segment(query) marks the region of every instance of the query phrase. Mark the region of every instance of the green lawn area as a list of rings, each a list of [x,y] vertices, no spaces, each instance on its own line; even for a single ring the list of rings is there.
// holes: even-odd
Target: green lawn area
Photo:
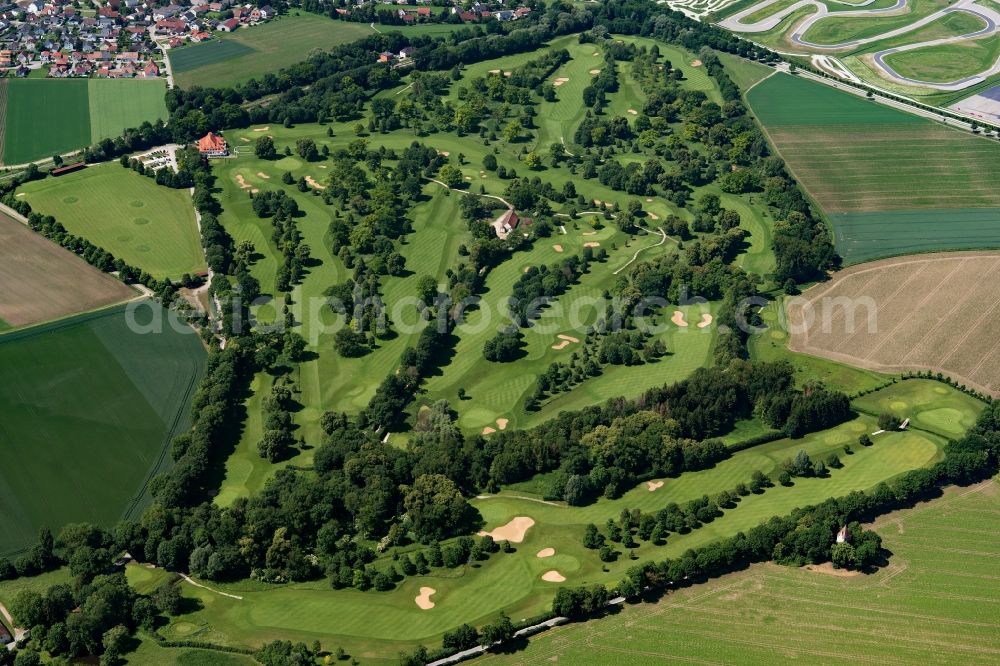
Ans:
[[[625,661],[638,665],[706,661],[760,665],[779,662],[845,664],[868,660],[907,663],[964,664],[983,660],[982,654],[1000,652],[1000,645],[988,609],[1000,602],[1000,582],[994,574],[996,550],[995,534],[1000,527],[1000,491],[995,480],[974,487],[948,489],[944,497],[877,519],[874,528],[883,536],[883,544],[892,554],[887,567],[872,575],[842,578],[768,563],[669,594],[657,603],[626,606],[621,612],[604,619],[557,628],[530,639],[526,648],[511,655],[490,655],[476,662],[487,664],[515,663],[541,666],[556,662],[595,666]]]
[[[821,44],[837,44],[849,41],[877,36],[908,25],[949,5],[948,0],[909,0],[906,13],[875,16],[828,17],[812,25],[802,37],[806,41]]]
[[[183,47],[169,53],[177,84],[185,89],[194,86],[226,87],[301,62],[312,49],[328,49],[373,34],[367,24],[334,20],[324,16],[293,10],[288,14],[254,27],[242,27],[230,34],[215,33],[215,39],[205,43]]]
[[[89,79],[88,85],[91,143],[104,138],[113,138],[120,135],[124,129],[137,127],[144,121],[166,120],[168,116],[165,100],[165,80]]]
[[[83,148],[101,139],[118,136],[124,129],[167,117],[164,80],[62,79],[9,79],[3,158],[5,164],[18,164]]]
[[[736,85],[744,92],[753,85],[774,73],[774,68],[730,54],[720,52],[719,56],[727,72]]]
[[[3,159],[5,164],[18,164],[85,147],[91,142],[91,125],[89,95],[89,81],[82,79],[63,80],[13,79],[8,82],[8,98],[5,125],[5,139]]]
[[[0,535],[0,553],[15,551],[33,544],[38,528],[46,524],[56,532],[68,522],[88,521],[110,526],[126,512],[145,502],[145,484],[149,475],[170,460],[163,455],[171,437],[187,428],[191,393],[203,371],[206,354],[197,335],[178,333],[165,324],[162,332],[143,334],[131,332],[128,315],[119,307],[96,314],[5,335],[0,340],[0,441],[4,441],[5,463],[0,470],[0,495],[4,516],[4,529]],[[150,324],[152,309],[143,306],[135,312],[135,323]]]
[[[55,178],[48,178],[26,184],[20,190],[36,212],[53,216],[72,233],[79,235],[139,268],[159,278],[180,278],[183,274],[204,271],[206,267],[189,192],[185,189],[178,190],[157,185],[152,179],[138,174],[115,163],[106,163]]]
[[[956,391],[940,382],[922,379],[910,379],[901,382],[890,391],[873,393],[856,399],[853,404],[857,410],[875,415],[885,412],[892,413],[903,419],[909,419],[912,427],[928,430],[952,439],[959,438],[974,425],[976,419],[983,408],[983,403],[969,395]]]
[[[892,54],[886,57],[886,63],[902,76],[924,81],[947,83],[989,70],[1000,56],[1000,44],[997,40],[987,38],[933,46]]]

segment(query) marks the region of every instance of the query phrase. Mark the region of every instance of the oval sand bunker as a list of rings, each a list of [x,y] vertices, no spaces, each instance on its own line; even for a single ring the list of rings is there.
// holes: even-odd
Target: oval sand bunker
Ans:
[[[549,582],[564,582],[566,579],[562,574],[555,570],[551,570],[546,572],[542,575],[542,580]]]
[[[555,548],[549,547],[541,550],[537,553],[536,557],[541,558],[546,558],[555,555]]]
[[[496,528],[490,532],[480,531],[477,536],[490,536],[496,541],[500,541],[505,540],[514,543],[519,543],[523,541],[525,534],[529,528],[533,526],[535,522],[531,517],[519,516],[514,518],[505,525]]]

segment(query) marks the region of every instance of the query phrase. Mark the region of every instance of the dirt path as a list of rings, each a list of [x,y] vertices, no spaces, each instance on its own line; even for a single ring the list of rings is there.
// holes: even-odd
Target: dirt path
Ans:
[[[204,589],[219,595],[239,600],[243,600],[242,596],[224,592],[211,588],[194,580],[184,573],[177,574],[186,582],[196,587]]]
[[[658,227],[657,229],[661,234],[661,240],[656,244],[643,247],[637,250],[629,261],[624,265],[612,273],[616,275],[624,270],[635,261],[642,252],[651,248],[661,246],[669,239],[663,229]]]

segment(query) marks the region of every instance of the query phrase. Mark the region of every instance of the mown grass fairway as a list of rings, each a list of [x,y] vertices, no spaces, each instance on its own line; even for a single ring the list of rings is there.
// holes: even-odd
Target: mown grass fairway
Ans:
[[[165,82],[160,80],[63,79],[13,79],[6,83],[8,95],[4,126],[3,163],[19,164],[82,148],[99,140],[119,135],[124,129],[167,117],[165,102]]]
[[[135,296],[136,292],[116,279],[92,267],[80,258],[32,231],[24,225],[4,215],[0,215],[0,245],[5,255],[0,264],[0,330],[43,322],[121,302]]]
[[[615,616],[597,621],[557,628],[530,640],[526,649],[511,656],[491,655],[476,662],[487,664],[512,663],[546,665],[554,662],[592,665],[613,663],[658,664],[710,659],[723,663],[772,664],[778,661],[836,664],[872,659],[891,664],[937,663],[941,664],[995,663],[1000,651],[992,609],[1000,602],[1000,582],[994,574],[998,552],[995,535],[1000,526],[1000,488],[994,479],[968,488],[949,488],[943,497],[881,518],[874,525],[892,554],[889,566],[870,576],[842,577],[770,564],[755,565],[747,570],[670,594],[657,603],[627,607]]]
[[[206,269],[189,191],[159,186],[151,179],[114,163],[107,163],[62,176],[28,183],[20,189],[35,212],[52,215],[72,233],[79,235],[135,266],[159,278],[168,277],[176,279],[185,273],[196,273]]]
[[[905,471],[929,465],[939,459],[946,438],[920,429],[878,435],[872,447],[857,446],[858,435],[878,429],[875,417],[863,414],[851,422],[795,440],[784,439],[741,451],[712,468],[664,480],[664,486],[651,493],[644,482],[617,500],[600,500],[586,507],[569,507],[559,502],[543,502],[530,482],[515,485],[500,494],[473,500],[491,530],[519,515],[536,520],[513,554],[496,554],[478,566],[433,570],[430,575],[409,577],[392,592],[331,591],[326,581],[277,586],[251,582],[212,585],[219,590],[245,597],[238,601],[203,589],[183,586],[184,594],[199,601],[203,609],[174,619],[162,632],[169,639],[213,640],[228,644],[252,646],[279,637],[343,646],[353,653],[367,652],[369,659],[393,659],[396,651],[420,642],[433,644],[440,633],[460,622],[481,623],[503,609],[515,620],[545,611],[559,585],[542,581],[540,575],[551,568],[562,572],[570,585],[615,583],[634,562],[627,557],[606,565],[580,543],[586,523],[602,525],[626,508],[640,508],[645,512],[735,487],[756,469],[776,477],[779,463],[803,449],[816,461],[836,452],[844,464],[827,478],[795,479],[793,486],[768,488],[762,495],[750,495],[718,519],[686,535],[671,535],[662,548],[643,542],[635,551],[638,559],[661,559],[747,529],[772,516],[831,497],[870,488]],[[876,404],[906,404],[929,424],[951,436],[953,424],[972,422],[983,405],[941,383],[910,379],[865,397]],[[422,586],[435,588],[435,608],[428,611],[419,610],[413,600]],[[935,405],[946,403],[955,412],[944,419],[934,413]],[[543,559],[536,557],[538,550],[553,547],[557,555]],[[359,604],[379,612],[355,613]],[[377,568],[390,562],[386,558],[373,564]],[[852,446],[852,455],[844,454],[844,445]]]
[[[169,53],[177,85],[186,88],[194,86],[230,86],[302,61],[312,49],[329,49],[339,44],[350,42],[371,34],[371,30],[366,24],[332,20],[327,17],[293,10],[292,13],[257,26],[242,27],[232,34],[216,33],[212,41],[180,48]]]
[[[746,97],[772,141],[796,177],[832,219],[838,252],[850,263],[915,251],[1000,247],[1000,194],[994,185],[992,175],[1000,166],[1000,146],[986,138],[953,130],[936,123],[800,78],[778,73],[753,88]]]
[[[176,333],[167,325],[162,333],[142,335],[130,331],[126,314],[121,308],[0,337],[0,438],[4,443],[5,463],[0,472],[0,499],[4,508],[4,529],[0,536],[0,552],[16,551],[33,544],[38,528],[46,524],[56,531],[65,523],[87,521],[110,526],[127,510],[142,502],[148,476],[170,458],[163,455],[171,437],[187,428],[191,392],[204,369],[205,353],[197,335]],[[157,308],[144,306],[136,312],[135,321],[148,324]]]

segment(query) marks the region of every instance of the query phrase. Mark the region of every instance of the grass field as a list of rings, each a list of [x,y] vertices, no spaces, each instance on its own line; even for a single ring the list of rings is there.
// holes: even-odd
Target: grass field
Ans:
[[[20,190],[35,212],[52,215],[72,233],[79,235],[135,266],[159,278],[178,278],[185,273],[193,274],[205,270],[205,262],[189,192],[160,186],[151,179],[114,163],[108,163],[61,176],[27,183]]]
[[[972,72],[980,72],[989,70],[1000,56],[1000,41],[988,38],[934,46],[893,54],[886,58],[886,62],[901,75],[919,80],[944,83],[958,80]]]
[[[510,655],[490,655],[476,663],[550,664],[557,661],[587,666],[613,663],[650,664],[700,662],[753,664],[794,663],[845,664],[867,662],[897,665],[923,663],[947,664],[994,663],[1000,660],[1000,644],[995,628],[993,608],[1000,602],[1000,583],[994,573],[997,550],[995,534],[1000,525],[1000,488],[994,480],[968,488],[950,488],[943,497],[881,518],[874,524],[892,555],[889,566],[871,576],[843,577],[766,564],[666,595],[659,603],[628,606],[611,618],[557,628],[531,639],[526,649]]]
[[[856,266],[836,274],[832,280],[813,287],[789,307],[789,319],[797,328],[791,336],[791,349],[881,371],[930,370],[948,375],[983,392],[995,395],[1000,391],[997,374],[1000,369],[1000,358],[992,331],[1000,320],[1000,302],[991,291],[991,278],[1000,271],[1000,256],[996,253],[945,253],[890,259]],[[810,311],[813,319],[812,324],[802,325]],[[853,312],[838,305],[850,302]]]
[[[963,132],[806,80],[782,74],[765,80],[750,91],[747,99],[776,147],[796,177],[829,216],[834,228],[837,251],[850,263],[914,251],[1000,247],[1000,194],[993,184],[992,174],[1000,167],[1000,147],[988,139]]]
[[[729,54],[720,52],[719,55],[727,72],[737,86],[744,92],[755,84],[774,73],[774,69],[765,65]]]
[[[837,44],[853,40],[874,37],[908,25],[949,5],[948,0],[910,0],[907,4],[908,12],[881,16],[829,17],[819,21],[809,28],[803,36],[804,40],[819,44]]]
[[[35,233],[24,225],[4,215],[0,215],[0,248],[3,248],[4,258],[0,265],[0,331],[47,321],[125,301],[135,296],[136,292],[111,276],[103,273],[68,251]]]
[[[312,49],[327,49],[373,34],[366,24],[332,20],[327,17],[294,10],[289,14],[255,27],[243,27],[230,34],[217,33],[212,41],[171,50],[169,56],[177,85],[186,88],[194,86],[230,86],[302,61]]]
[[[3,125],[4,141],[2,157],[5,164],[18,164],[82,148],[101,139],[116,136],[126,128],[138,126],[142,121],[167,117],[164,95],[166,86],[163,80],[12,79],[5,84],[8,89],[8,101]]]
[[[143,504],[147,477],[170,459],[163,457],[171,436],[187,428],[191,393],[203,370],[206,354],[197,335],[176,333],[168,325],[162,333],[143,335],[131,331],[128,316],[121,307],[72,320],[4,335],[0,340],[0,438],[4,443],[4,464],[0,471],[0,499],[4,508],[4,529],[0,536],[0,552],[16,551],[34,542],[38,528],[45,524],[56,530],[67,523],[85,521],[111,525],[134,506]],[[148,324],[155,310],[146,305],[135,312],[134,322]]]
[[[586,522],[602,524],[628,506],[651,510],[729,488],[746,479],[755,468],[773,474],[778,463],[801,449],[818,459],[837,452],[845,465],[825,479],[796,479],[794,486],[770,488],[761,496],[749,496],[712,523],[686,535],[671,535],[666,546],[656,547],[644,542],[635,552],[640,559],[667,557],[750,527],[767,518],[825,498],[867,488],[907,470],[930,464],[939,457],[945,438],[920,429],[877,436],[874,447],[857,447],[858,434],[875,430],[875,418],[864,413],[852,422],[796,440],[781,440],[740,452],[713,468],[665,480],[665,486],[652,493],[643,484],[617,500],[601,500],[588,507],[568,507],[555,503],[543,503],[528,489],[518,486],[497,496],[473,500],[491,529],[517,516],[531,516],[536,522],[514,554],[497,554],[479,566],[433,571],[430,575],[408,578],[394,591],[379,594],[352,590],[330,591],[325,581],[271,587],[250,581],[217,585],[218,589],[244,597],[240,601],[186,585],[182,592],[200,603],[200,610],[174,619],[162,632],[168,639],[212,640],[226,644],[256,645],[276,637],[307,641],[322,639],[324,646],[341,645],[368,661],[392,660],[398,649],[406,649],[418,641],[432,645],[441,632],[460,622],[482,623],[503,608],[516,620],[545,610],[558,586],[539,579],[544,570],[556,569],[566,576],[570,584],[615,583],[633,562],[624,557],[603,568],[595,553],[582,547],[581,536]],[[947,400],[963,423],[974,418],[982,404],[974,401],[966,402],[950,387],[928,383],[930,390],[904,382],[875,393],[871,399],[891,404],[905,402],[935,423],[953,423],[947,419],[934,419],[929,400]],[[430,611],[420,611],[412,601],[421,586],[434,587],[436,607]],[[543,560],[534,555],[545,547],[554,547],[557,555]],[[852,455],[843,455],[845,443],[856,449]],[[932,388],[942,386],[947,393],[939,396]],[[360,604],[368,610],[357,613]]]

